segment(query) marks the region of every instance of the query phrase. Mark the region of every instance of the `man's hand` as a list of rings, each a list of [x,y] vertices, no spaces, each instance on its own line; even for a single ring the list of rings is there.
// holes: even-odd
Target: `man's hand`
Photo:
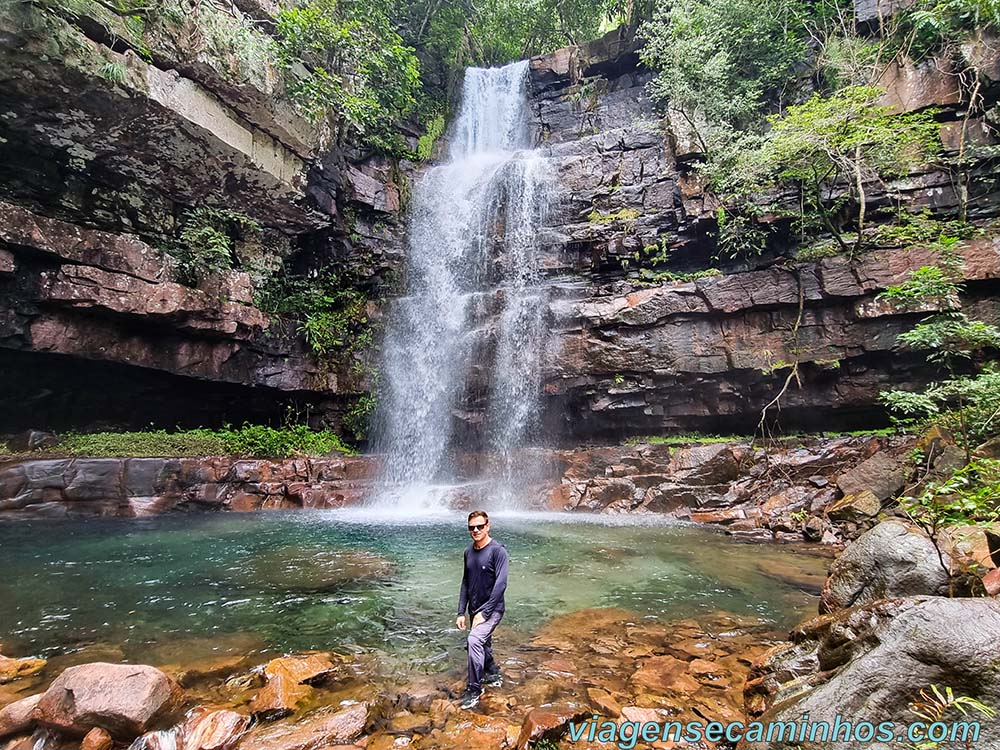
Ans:
[[[475,614],[473,618],[471,628],[474,628],[483,623],[486,619],[481,612]]]
[[[466,619],[465,615],[459,615],[456,619],[456,626],[461,630],[466,630]]]

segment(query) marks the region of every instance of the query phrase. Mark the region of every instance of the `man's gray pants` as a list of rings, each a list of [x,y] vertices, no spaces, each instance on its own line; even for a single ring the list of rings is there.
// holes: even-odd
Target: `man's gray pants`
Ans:
[[[488,619],[470,629],[467,642],[468,646],[468,688],[480,689],[482,676],[486,667],[494,663],[492,651],[492,634],[500,622],[503,616],[503,611],[493,613]]]

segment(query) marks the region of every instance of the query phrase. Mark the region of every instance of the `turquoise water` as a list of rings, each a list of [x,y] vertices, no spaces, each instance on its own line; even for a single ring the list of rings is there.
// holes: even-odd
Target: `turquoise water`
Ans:
[[[284,652],[316,649],[383,654],[420,671],[434,671],[462,641],[453,624],[463,549],[468,543],[464,515],[428,517],[408,522],[341,510],[270,513],[170,515],[140,520],[120,519],[0,524],[0,639],[6,653],[52,655],[107,644],[119,648],[126,659],[156,663],[176,659],[177,652]],[[714,532],[688,526],[646,525],[553,515],[495,516],[492,536],[506,545],[512,558],[505,625],[514,637],[525,636],[552,616],[588,607],[623,607],[648,618],[667,621],[722,610],[753,618],[781,631],[815,610],[815,586],[820,583],[825,561],[788,548],[740,543]]]

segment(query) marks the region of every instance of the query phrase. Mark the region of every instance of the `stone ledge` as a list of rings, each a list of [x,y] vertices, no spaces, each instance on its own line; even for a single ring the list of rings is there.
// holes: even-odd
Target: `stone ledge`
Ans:
[[[71,458],[0,461],[0,512],[16,516],[108,516],[141,517],[175,509],[194,508],[240,511],[304,508],[336,508],[359,503],[371,487],[376,465],[370,457],[342,457],[328,458],[244,459],[229,457],[186,458]]]
[[[293,233],[327,226],[330,219],[308,205],[304,193],[308,164],[278,141],[247,122],[195,82],[173,71],[165,72],[128,53],[123,56],[84,36],[61,19],[28,10],[44,30],[29,33],[8,16],[0,20],[0,49],[8,61],[7,74],[0,77],[0,91],[6,100],[3,125],[34,143],[68,153],[85,169],[98,162],[103,170],[124,176],[183,205],[221,204]],[[101,73],[111,66],[122,72],[120,80],[110,81]]]

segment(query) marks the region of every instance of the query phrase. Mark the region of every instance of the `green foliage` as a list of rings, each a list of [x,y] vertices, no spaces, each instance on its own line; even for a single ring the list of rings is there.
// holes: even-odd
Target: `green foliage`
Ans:
[[[122,83],[126,80],[127,74],[127,69],[124,63],[116,60],[104,62],[99,71],[100,76],[113,83]]]
[[[851,195],[859,207],[857,225],[860,241],[865,208],[864,182],[898,176],[928,161],[939,148],[938,127],[930,111],[895,114],[876,103],[882,91],[868,87],[851,87],[826,98],[816,93],[803,104],[789,107],[785,114],[770,117],[771,130],[754,145],[749,145],[727,161],[717,161],[707,166],[717,190],[739,201],[747,201],[770,188],[787,185],[796,187],[801,192],[803,205],[820,216],[827,228],[846,252],[836,214],[839,203],[838,186],[850,185]]]
[[[899,341],[916,350],[931,350],[927,361],[953,368],[957,360],[970,360],[977,351],[989,348],[994,349],[1000,348],[1000,329],[990,324],[970,319],[964,313],[953,312],[935,316],[924,321],[899,336]]]
[[[840,254],[841,250],[840,246],[833,240],[821,241],[801,248],[796,251],[795,260],[802,262],[814,262]]]
[[[924,164],[936,150],[938,142],[938,126],[929,112],[893,114],[889,108],[876,104],[882,92],[874,87],[852,87],[827,98],[816,94],[803,104],[789,107],[784,115],[769,118],[772,127],[759,148],[747,155],[743,164],[752,178],[759,178],[766,184],[773,181],[788,181],[808,187],[812,193],[831,188],[834,183],[861,170],[865,178],[903,175],[911,168]],[[822,204],[830,199],[820,193],[817,198]]]
[[[994,363],[986,365],[978,374],[950,378],[935,382],[922,391],[915,392],[899,391],[888,391],[880,395],[880,399],[889,407],[895,421],[902,426],[920,426],[932,422],[954,432],[962,443],[969,446],[975,445],[1000,433],[1000,368]]]
[[[623,208],[618,211],[606,213],[601,212],[595,209],[586,216],[588,222],[604,226],[617,223],[626,224],[633,222],[642,215],[639,210],[631,208]]]
[[[890,287],[879,296],[905,308],[929,301],[944,311],[930,316],[897,338],[910,349],[927,351],[927,362],[943,367],[947,373],[947,378],[933,382],[922,391],[912,392],[894,390],[881,393],[880,398],[888,408],[895,422],[906,426],[937,422],[954,431],[966,449],[997,433],[997,418],[1000,413],[1000,366],[992,361],[977,369],[976,360],[983,351],[1000,349],[1000,327],[972,319],[958,309],[962,287],[957,277],[958,268],[951,260],[942,267],[926,266],[911,272],[905,282]],[[956,373],[960,365],[973,372]]]
[[[678,0],[658,5],[652,20],[643,25],[640,33],[646,42],[641,54],[644,63],[658,72],[649,86],[650,95],[660,103],[682,111],[708,148],[717,145],[733,130],[760,124],[769,105],[780,100],[782,92],[794,78],[795,67],[806,57],[805,5],[798,0]]]
[[[928,210],[916,213],[902,212],[895,223],[882,224],[873,231],[871,240],[874,245],[906,247],[930,246],[936,250],[948,252],[958,241],[974,237],[982,233],[976,227],[962,221],[945,219],[933,216]]]
[[[234,263],[234,242],[248,239],[261,232],[261,225],[256,221],[236,212],[225,209],[202,207],[186,214],[180,235],[180,244],[168,250],[176,259],[179,279],[188,284],[196,284],[207,276],[232,268]]]
[[[317,122],[332,111],[342,116],[346,123],[355,130],[363,143],[382,151],[399,152],[401,147],[393,125],[409,114],[415,104],[420,81],[419,63],[412,48],[406,45],[390,20],[391,6],[379,0],[313,0],[301,6],[283,8],[278,15],[276,30],[279,63],[289,72],[289,93],[304,115]],[[305,61],[305,75],[298,65]]]
[[[687,283],[702,279],[715,277],[723,274],[720,270],[715,268],[703,269],[695,272],[679,273],[667,271],[657,271],[646,268],[639,269],[640,279],[639,283],[658,284],[674,282]]]
[[[760,255],[766,248],[769,231],[757,223],[753,204],[745,204],[743,213],[728,212],[721,205],[717,211],[717,220],[719,255],[734,259]]]
[[[918,59],[939,53],[951,46],[959,43],[978,31],[1000,30],[1000,4],[994,0],[919,0],[904,13],[905,22],[902,32],[912,34],[910,52]]]
[[[285,457],[297,455],[324,455],[332,452],[351,453],[351,449],[344,445],[340,437],[334,433],[325,431],[313,431],[306,425],[288,426],[278,429],[265,426],[244,424],[240,429],[222,431],[227,453],[235,455],[259,457]]]
[[[947,527],[991,523],[1000,519],[1000,461],[982,459],[968,464],[946,479],[929,482],[920,496],[901,498],[900,505],[914,521],[926,528],[936,530]]]
[[[373,335],[366,311],[367,297],[352,286],[349,279],[343,279],[330,271],[310,278],[288,274],[272,274],[255,293],[255,305],[268,314],[287,316],[300,321],[302,333],[311,349],[317,356],[322,357],[340,349],[352,353],[372,345]]]
[[[729,436],[695,433],[683,433],[669,436],[640,436],[631,438],[627,441],[628,445],[650,444],[659,445],[681,446],[695,444],[739,443],[751,440],[751,436],[727,435]]]
[[[417,158],[424,162],[432,156],[435,144],[445,131],[445,118],[443,114],[437,114],[427,123],[425,132],[418,140],[418,144],[416,152]]]
[[[308,313],[305,318],[302,325],[302,332],[307,343],[316,355],[322,356],[343,345],[343,332],[340,318],[336,313],[325,311],[324,312]]]
[[[344,415],[343,424],[354,436],[356,440],[361,440],[367,437],[370,427],[370,422],[377,409],[377,400],[374,394],[365,394],[358,398]]]
[[[952,270],[938,266],[924,266],[910,273],[902,283],[888,286],[883,293],[879,295],[881,299],[887,300],[897,307],[905,309],[913,305],[930,301],[948,310],[953,310],[960,306],[959,295],[961,287]]]
[[[280,458],[298,455],[324,455],[333,451],[352,453],[336,434],[323,431],[314,431],[305,425],[287,426],[279,429],[245,423],[242,427],[213,430],[202,428],[171,432],[163,430],[136,432],[66,433],[52,452],[65,455],[99,457],[161,456],[172,457],[226,455],[267,458]]]

